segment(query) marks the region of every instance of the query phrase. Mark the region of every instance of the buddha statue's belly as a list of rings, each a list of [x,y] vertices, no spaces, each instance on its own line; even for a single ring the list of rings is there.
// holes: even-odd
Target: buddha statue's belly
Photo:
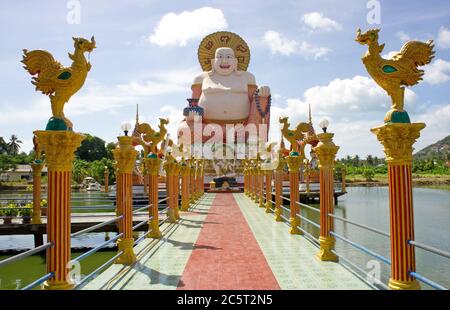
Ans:
[[[200,98],[199,103],[200,107],[204,108],[204,118],[212,120],[228,120],[233,121],[247,119],[249,115],[250,104],[249,103],[248,94],[241,92],[229,92],[225,91],[223,92],[203,93]]]

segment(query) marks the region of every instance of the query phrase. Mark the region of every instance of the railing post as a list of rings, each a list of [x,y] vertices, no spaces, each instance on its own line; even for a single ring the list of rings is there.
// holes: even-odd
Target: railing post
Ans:
[[[425,127],[424,123],[394,123],[387,124],[371,129],[383,146],[388,166],[390,218],[391,254],[391,277],[389,281],[389,288],[397,290],[416,290],[420,289],[420,284],[409,274],[416,271],[414,247],[407,242],[414,239],[413,197],[412,194],[412,159],[413,145],[420,136],[420,131]]]
[[[265,184],[266,196],[265,209],[265,213],[270,213],[272,210],[272,201],[271,203],[272,197],[272,170],[266,170],[265,173]]]
[[[258,176],[258,181],[259,179],[258,188],[258,205],[260,208],[264,208],[264,175],[265,175],[263,170],[261,168],[261,162],[259,162],[258,165],[258,172],[257,170]]]
[[[138,153],[132,146],[132,137],[128,136],[118,136],[119,143],[116,149],[113,150],[114,157],[117,163],[116,186],[117,216],[124,216],[119,222],[119,233],[124,234],[117,242],[119,252],[123,250],[123,254],[116,259],[115,263],[130,265],[136,261],[136,257],[133,248],[134,243],[132,227],[133,225],[132,194],[132,173]]]
[[[44,166],[44,164],[39,160],[35,160],[31,165],[33,176],[33,210],[31,222],[33,224],[40,224],[42,223],[41,218],[41,180],[42,170]]]
[[[284,171],[283,170],[285,164],[285,160],[280,155],[280,160],[278,165],[275,171],[275,221],[280,222],[284,221],[283,220],[281,216],[282,214],[282,208],[283,201],[282,197],[283,193],[283,183],[282,183]]]
[[[177,164],[174,160],[170,159],[171,160],[167,160],[164,164],[164,168],[166,172],[166,187],[167,197],[169,198],[168,203],[169,206],[167,214],[169,223],[176,223],[177,221],[176,210],[175,211],[176,206],[175,197],[175,186],[174,179],[176,174]]]
[[[175,173],[174,180],[174,189],[175,189],[174,193],[175,207],[175,216],[178,221],[180,218],[179,210],[180,208],[180,185],[181,177],[180,175],[181,167],[180,163],[176,163]]]
[[[149,232],[147,236],[150,238],[161,238],[162,235],[160,231],[159,224],[158,193],[159,188],[158,181],[158,174],[160,169],[161,161],[156,154],[151,154],[146,158],[144,159],[145,165],[149,173],[148,191],[149,203],[149,214],[151,218],[149,222]]]
[[[346,170],[344,166],[341,171],[341,192],[346,192]]]
[[[181,165],[181,171],[180,169],[181,177],[181,184],[182,189],[181,196],[181,210],[184,211],[188,211],[190,205],[189,200],[189,189],[190,171],[190,167],[183,161]]]
[[[34,131],[46,154],[46,164],[48,168],[48,178],[47,199],[48,203],[47,212],[47,241],[55,244],[47,250],[47,272],[53,272],[55,276],[45,282],[43,288],[49,290],[63,290],[72,289],[74,285],[71,281],[69,277],[71,254],[71,188],[72,164],[74,157],[74,152],[80,145],[85,136],[71,131]]]
[[[104,172],[104,192],[109,192],[109,175],[110,175],[108,167],[105,167]]]
[[[299,170],[301,165],[302,159],[296,152],[291,152],[291,154],[286,157],[286,161],[289,168],[290,192],[290,227],[291,225],[290,234],[301,234],[301,231],[297,228],[300,224],[300,220],[297,215],[299,208],[296,202],[300,201],[299,200]]]
[[[332,139],[335,134],[329,133],[322,133],[317,135],[320,142],[313,150],[318,154],[320,173],[320,235],[319,240],[320,246],[320,250],[317,256],[320,261],[338,261],[338,257],[332,252],[335,244],[335,238],[329,234],[333,227],[333,219],[327,215],[334,212],[334,182],[333,171],[335,158],[339,147],[335,145]]]
[[[191,204],[195,203],[195,193],[194,195],[195,189],[195,169],[194,162],[192,159],[190,162],[190,183],[189,181],[190,187],[190,202]]]

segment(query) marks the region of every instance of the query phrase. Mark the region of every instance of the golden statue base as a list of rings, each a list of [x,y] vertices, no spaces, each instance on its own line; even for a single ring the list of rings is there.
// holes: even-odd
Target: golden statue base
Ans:
[[[162,237],[162,234],[159,227],[159,221],[151,219],[148,224],[150,229],[149,233],[147,234],[147,238],[151,238],[158,239]]]
[[[118,252],[123,251],[122,255],[116,259],[115,263],[117,264],[121,264],[130,265],[136,262],[136,258],[133,247],[134,243],[134,239],[132,238],[128,238],[122,239],[118,239],[117,246],[118,244]]]
[[[319,253],[315,256],[321,261],[327,261],[338,262],[339,260],[338,256],[331,251],[334,247],[335,243],[335,239],[331,236],[327,237],[319,237],[320,248]]]
[[[302,235],[302,233],[300,229],[298,227],[300,223],[298,218],[292,217],[290,219],[290,226],[291,224],[290,233],[292,235]]]
[[[415,280],[406,282],[402,281],[395,280],[391,278],[390,279],[388,285],[390,289],[395,290],[420,290],[421,288],[419,283]]]

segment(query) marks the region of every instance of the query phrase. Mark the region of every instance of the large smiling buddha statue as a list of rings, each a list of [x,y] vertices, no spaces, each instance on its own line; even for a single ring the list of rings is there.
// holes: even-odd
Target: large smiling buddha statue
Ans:
[[[179,138],[188,127],[193,138],[195,120],[202,122],[201,129],[209,124],[225,128],[227,124],[241,124],[245,126],[249,124],[259,125],[269,123],[270,99],[270,88],[265,86],[258,88],[254,75],[246,71],[250,60],[250,54],[248,46],[242,38],[232,32],[216,32],[203,39],[199,47],[198,56],[203,72],[195,77],[192,87],[192,97],[189,101],[189,107],[184,109],[185,119],[179,127]],[[203,133],[200,141],[205,142],[211,136]],[[194,116],[203,116],[198,119]],[[196,134],[199,140],[198,132]]]

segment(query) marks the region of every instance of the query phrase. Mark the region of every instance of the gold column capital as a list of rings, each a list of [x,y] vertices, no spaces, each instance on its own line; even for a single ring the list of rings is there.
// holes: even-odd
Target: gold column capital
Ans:
[[[185,164],[181,164],[180,170],[180,174],[183,176],[190,176],[190,168],[189,166]]]
[[[332,168],[334,165],[336,155],[340,147],[334,144],[333,140],[334,134],[332,133],[322,133],[317,135],[319,141],[318,145],[314,148],[319,160],[319,168]]]
[[[285,159],[287,163],[289,170],[289,172],[299,172],[299,170],[303,160],[301,156],[286,156]]]
[[[74,159],[74,152],[81,144],[85,137],[84,135],[70,131],[53,131],[47,130],[45,131],[34,131],[34,133],[38,138],[40,143],[45,151],[46,157],[46,164],[49,170],[70,171],[72,170],[72,163]]]
[[[176,175],[178,170],[178,163],[173,161],[166,161],[163,165],[167,175]]]
[[[145,166],[148,171],[150,175],[158,175],[160,167],[162,161],[160,158],[156,158],[156,157],[154,158],[145,158],[144,161]]]
[[[118,136],[119,144],[113,152],[115,159],[117,163],[117,173],[131,173],[135,165],[137,154],[138,156],[138,151],[135,150],[132,144],[133,137],[127,136]]]
[[[39,174],[43,173],[42,172],[43,166],[44,168],[44,163],[38,163],[35,162],[31,163],[31,165],[32,171],[34,175]]]
[[[414,123],[410,124],[404,123],[389,123],[371,129],[371,132],[375,134],[384,147],[384,151],[386,155],[386,161],[392,164],[410,162],[412,161],[413,145],[420,136],[420,131],[427,126],[423,123]]]

